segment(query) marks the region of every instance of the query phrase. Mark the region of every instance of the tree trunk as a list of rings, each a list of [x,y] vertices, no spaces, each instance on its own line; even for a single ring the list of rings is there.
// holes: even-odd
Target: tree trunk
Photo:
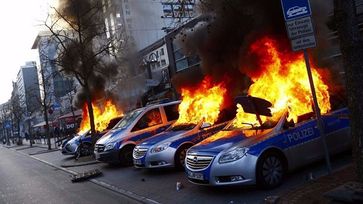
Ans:
[[[87,103],[89,119],[91,130],[91,136],[92,146],[94,146],[96,142],[96,132],[94,120],[94,116],[92,102],[91,94],[88,88],[88,83],[85,88],[86,88],[87,96]]]
[[[363,142],[363,93],[361,87],[362,87],[363,71],[363,44],[357,23],[355,1],[353,0],[334,0],[334,13],[340,44],[342,54],[343,64],[345,69],[346,85],[347,94],[349,111],[350,111],[351,131],[353,151],[353,158],[359,182],[363,182]]]

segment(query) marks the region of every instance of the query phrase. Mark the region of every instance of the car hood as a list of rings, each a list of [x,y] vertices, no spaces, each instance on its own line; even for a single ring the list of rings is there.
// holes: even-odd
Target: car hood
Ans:
[[[181,130],[177,131],[166,131],[156,135],[146,140],[139,145],[145,147],[150,147],[154,145],[159,143],[170,142],[174,141],[188,134],[192,130]]]
[[[118,141],[127,136],[125,133],[124,135],[125,129],[112,129],[102,136],[96,143],[97,144],[106,144]]]
[[[79,144],[82,138],[82,136],[81,135],[77,135],[75,136],[66,143],[67,144]]]
[[[209,153],[215,155],[223,151],[235,146],[242,146],[247,147],[252,145],[266,138],[265,136],[269,135],[268,133],[272,131],[272,128],[267,130],[260,131],[252,130],[223,130],[206,139],[190,148],[189,153],[196,153],[200,152]]]

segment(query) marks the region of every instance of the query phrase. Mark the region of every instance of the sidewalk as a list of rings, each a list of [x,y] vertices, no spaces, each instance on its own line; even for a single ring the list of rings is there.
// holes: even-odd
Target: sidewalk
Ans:
[[[278,203],[284,204],[305,203],[323,204],[324,203],[332,203],[332,201],[324,196],[324,192],[325,193],[334,189],[346,183],[351,181],[355,181],[356,175],[355,177],[355,172],[352,164],[344,167],[338,170],[333,172],[331,175],[327,175],[319,178],[315,180],[307,182],[306,184],[298,187],[282,194]]]

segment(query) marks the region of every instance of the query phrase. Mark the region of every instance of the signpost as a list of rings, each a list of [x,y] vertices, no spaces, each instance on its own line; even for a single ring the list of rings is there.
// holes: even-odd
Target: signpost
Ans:
[[[331,175],[331,167],[328,148],[326,142],[325,138],[323,122],[321,118],[321,114],[316,95],[313,79],[310,66],[309,56],[307,52],[307,48],[311,48],[316,47],[316,43],[314,31],[312,22],[311,17],[311,9],[310,5],[309,0],[281,0],[282,9],[284,15],[287,32],[291,42],[292,50],[297,51],[303,50],[310,86],[311,91],[314,105],[314,111],[316,115],[318,127],[325,152],[325,156],[328,172]]]

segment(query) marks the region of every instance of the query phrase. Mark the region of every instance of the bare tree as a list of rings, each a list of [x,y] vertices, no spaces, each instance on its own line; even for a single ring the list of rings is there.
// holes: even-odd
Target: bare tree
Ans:
[[[45,25],[52,34],[58,43],[58,56],[56,61],[60,71],[76,78],[81,86],[81,90],[78,90],[77,104],[79,108],[85,103],[87,104],[92,136],[92,142],[95,143],[95,128],[92,101],[102,96],[105,90],[106,80],[117,76],[117,67],[115,62],[117,57],[116,53],[126,45],[121,31],[116,28],[112,31],[106,26],[102,11],[103,7],[101,1],[89,0],[61,0],[58,8],[52,7],[54,14],[46,21]]]
[[[23,120],[24,116],[24,108],[22,107],[21,106],[19,98],[19,96],[17,93],[13,92],[11,98],[10,102],[11,104],[11,112],[12,118],[11,116],[14,125],[15,131],[12,132],[17,132],[18,136],[18,138],[16,139],[20,140],[20,131],[21,121]]]

